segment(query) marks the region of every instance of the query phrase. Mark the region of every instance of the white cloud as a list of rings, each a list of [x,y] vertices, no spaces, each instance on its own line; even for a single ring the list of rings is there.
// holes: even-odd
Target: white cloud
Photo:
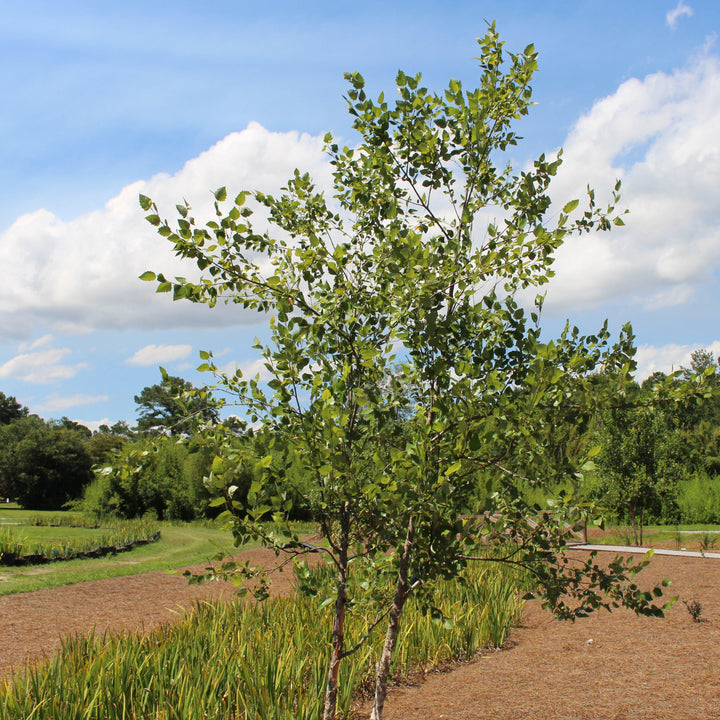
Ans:
[[[557,276],[551,284],[545,308],[552,313],[564,313],[569,308],[592,307],[619,297],[649,308],[685,303],[698,285],[709,281],[720,265],[720,136],[717,129],[720,112],[720,63],[717,57],[701,57],[689,67],[671,74],[660,73],[624,82],[614,94],[597,102],[576,124],[565,143],[565,161],[551,189],[559,204],[576,196],[582,198],[588,181],[596,190],[598,201],[605,203],[618,177],[623,181],[621,206],[630,208],[625,227],[568,240],[558,253],[555,268]]]
[[[670,28],[675,29],[677,25],[679,18],[683,16],[693,16],[693,9],[687,5],[681,0],[679,0],[678,4],[674,9],[667,12],[666,15],[666,23]]]
[[[263,382],[270,380],[272,376],[265,364],[266,362],[264,358],[259,358],[242,362],[232,361],[228,362],[221,366],[218,366],[218,370],[222,373],[229,376],[234,374],[238,369],[242,372],[243,377],[249,379],[258,376],[260,381]]]
[[[108,395],[95,395],[77,394],[69,396],[62,396],[55,394],[48,396],[38,404],[33,406],[33,410],[40,414],[53,413],[66,410],[70,408],[94,404],[100,402],[108,401]]]
[[[329,183],[330,167],[322,153],[322,138],[296,133],[272,133],[253,122],[244,130],[230,135],[188,163],[174,176],[163,174],[127,186],[103,208],[65,223],[44,209],[20,217],[0,237],[0,267],[4,268],[0,297],[0,338],[25,338],[42,327],[64,332],[81,332],[98,329],[218,326],[256,323],[259,315],[235,306],[219,306],[213,310],[186,302],[173,303],[167,294],[156,295],[154,283],[141,283],[137,277],[148,269],[172,275],[192,276],[192,265],[175,260],[170,243],[159,236],[145,220],[137,201],[140,192],[155,199],[163,216],[171,220],[177,215],[174,206],[185,197],[193,206],[193,215],[202,223],[213,218],[211,190],[226,184],[230,198],[243,188],[277,192],[296,167],[309,171],[321,185]]]
[[[667,374],[682,367],[690,367],[691,361],[691,355],[695,350],[702,349],[712,352],[716,359],[720,356],[720,341],[715,341],[709,345],[705,346],[697,345],[682,345],[670,344],[658,347],[650,345],[643,345],[638,347],[636,355],[637,369],[635,376],[638,381],[642,381],[655,372],[662,372]]]
[[[63,360],[72,352],[69,348],[60,348],[46,347],[52,344],[53,336],[46,335],[30,345],[21,344],[19,348],[19,354],[0,365],[0,378],[17,378],[33,384],[49,384],[66,380],[72,378],[82,369],[87,367],[87,363],[64,364]]]
[[[192,345],[160,345],[150,344],[140,349],[131,357],[125,360],[125,363],[138,366],[149,366],[159,364],[165,362],[170,362],[185,358],[192,352]]]
[[[114,422],[107,418],[96,420],[89,421],[73,418],[74,421],[88,428],[93,432],[97,432],[101,425],[111,426]]]
[[[264,382],[270,380],[273,376],[266,366],[266,361],[263,357],[255,360],[244,363],[239,365],[244,377],[249,378],[259,376],[259,381]]]
[[[23,353],[43,347],[51,345],[54,338],[51,334],[45,334],[37,339],[31,343],[21,343],[18,348],[19,352]]]

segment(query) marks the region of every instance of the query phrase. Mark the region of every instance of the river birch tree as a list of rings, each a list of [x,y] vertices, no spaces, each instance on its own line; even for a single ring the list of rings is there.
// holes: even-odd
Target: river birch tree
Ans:
[[[575,512],[570,501],[552,513],[528,506],[518,489],[518,468],[543,455],[540,426],[548,416],[536,410],[578,400],[572,392],[600,366],[620,383],[633,368],[631,332],[612,344],[607,329],[586,337],[569,327],[554,342],[540,339],[540,301],[525,309],[516,296],[550,280],[554,253],[568,235],[607,230],[623,221],[615,210],[620,185],[611,192],[609,206],[600,208],[590,190],[581,207],[578,198],[552,207],[548,189],[562,158],[542,156],[522,171],[505,164],[502,156],[519,141],[512,124],[528,112],[537,57],[533,47],[507,54],[493,24],[479,43],[479,85],[468,91],[455,79],[440,93],[425,89],[420,75],[397,74],[397,97],[369,99],[361,74],[348,74],[347,102],[358,142],[345,146],[327,134],[326,151],[334,173],[332,194],[316,188],[311,177],[297,170],[278,197],[256,191],[215,191],[216,218],[197,223],[187,202],[177,206],[178,220],[166,222],[151,199],[140,196],[148,219],[181,257],[196,263],[201,279],[171,278],[149,271],[142,276],[179,300],[234,303],[269,316],[271,339],[260,346],[270,381],[223,373],[206,351],[202,368],[216,374],[217,386],[245,408],[249,422],[262,424],[272,444],[241,507],[223,478],[232,474],[232,455],[217,457],[209,481],[227,507],[249,512],[234,519],[237,538],[255,537],[297,557],[308,551],[299,538],[280,540],[262,524],[265,517],[281,518],[289,509],[288,484],[299,478],[325,542],[320,551],[335,570],[333,617],[323,718],[335,718],[340,663],[355,647],[347,646],[344,627],[353,568],[371,564],[384,602],[367,632],[384,625],[385,639],[376,668],[374,720],[381,718],[402,611],[409,596],[426,592],[436,578],[457,576],[472,559],[523,565],[535,575],[538,595],[560,616],[575,617],[600,606],[624,605],[652,615],[662,612],[631,580],[636,568],[621,559],[602,569],[591,559],[574,567],[563,554]],[[481,538],[492,538],[507,549],[490,553]],[[271,230],[256,230],[256,217],[266,219]],[[611,385],[597,403],[609,400]],[[478,490],[481,477],[491,490]]]

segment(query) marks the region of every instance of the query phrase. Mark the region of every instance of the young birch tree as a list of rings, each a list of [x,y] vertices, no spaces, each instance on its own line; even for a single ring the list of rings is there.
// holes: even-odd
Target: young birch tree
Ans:
[[[317,189],[309,176],[297,170],[280,196],[241,191],[230,204],[224,187],[215,193],[216,218],[202,226],[183,203],[175,226],[162,219],[153,201],[141,195],[147,218],[172,244],[177,255],[194,262],[204,275],[198,282],[146,272],[142,279],[158,281],[158,292],[173,291],[174,298],[206,303],[229,302],[270,315],[271,340],[261,348],[271,381],[221,373],[208,352],[203,366],[272,438],[272,452],[262,459],[247,499],[249,514],[234,521],[238,539],[253,536],[298,557],[308,550],[297,537],[288,544],[264,528],[263,517],[281,517],[289,508],[289,486],[298,476],[326,543],[320,552],[335,568],[334,614],[323,718],[335,718],[340,661],[355,650],[344,640],[350,573],[357,564],[372,565],[382,603],[367,632],[386,622],[385,641],[377,664],[374,720],[381,718],[402,611],[410,594],[427,592],[436,578],[456,576],[471,559],[524,565],[536,576],[538,593],[559,616],[570,617],[621,604],[651,615],[662,612],[630,579],[638,567],[619,559],[603,570],[591,558],[575,566],[562,554],[569,537],[567,521],[578,519],[571,505],[552,514],[527,506],[517,488],[520,481],[545,482],[548,476],[527,479],[517,470],[545,457],[541,440],[549,408],[575,402],[596,367],[622,380],[633,368],[630,332],[611,347],[606,329],[586,338],[569,328],[553,343],[540,340],[539,305],[529,314],[514,300],[517,292],[549,281],[553,254],[568,234],[607,229],[622,222],[611,207],[600,210],[591,191],[582,213],[573,199],[550,219],[548,187],[561,162],[542,156],[521,173],[501,164],[503,153],[518,141],[511,124],[528,112],[537,57],[532,45],[519,54],[506,54],[493,25],[480,41],[480,87],[467,91],[454,79],[443,93],[429,92],[417,77],[398,73],[396,101],[368,99],[360,74],[349,74],[348,107],[360,140],[345,148],[326,135],[326,149],[333,168],[333,197]],[[210,482],[231,510],[240,504],[224,478],[233,474],[231,455],[215,460]],[[252,216],[260,208],[278,233],[255,231]],[[503,491],[485,495],[477,489],[481,476]],[[505,551],[489,551],[483,537],[506,544]],[[607,402],[614,389],[609,385],[593,402]],[[482,514],[463,515],[480,498]]]

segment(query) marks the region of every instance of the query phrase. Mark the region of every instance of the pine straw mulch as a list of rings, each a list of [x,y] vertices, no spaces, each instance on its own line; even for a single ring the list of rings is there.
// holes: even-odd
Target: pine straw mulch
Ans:
[[[521,626],[512,631],[506,650],[485,653],[478,661],[429,674],[422,683],[394,687],[387,701],[386,720],[528,720],[592,720],[605,719],[704,720],[720,716],[720,559],[657,556],[639,578],[648,586],[666,577],[674,581],[669,594],[681,597],[664,619],[638,618],[625,611],[603,612],[573,623],[555,621],[534,602],[528,603]],[[198,598],[231,597],[233,589],[219,584],[192,586],[180,575],[156,572],[93,582],[0,598],[0,672],[19,668],[25,660],[56,652],[62,635],[106,630],[148,630],[171,620]],[[702,603],[701,622],[694,622],[682,600]],[[271,561],[272,553],[260,550],[244,553],[245,558],[258,562]],[[285,572],[275,580],[275,592],[288,592],[291,574]]]

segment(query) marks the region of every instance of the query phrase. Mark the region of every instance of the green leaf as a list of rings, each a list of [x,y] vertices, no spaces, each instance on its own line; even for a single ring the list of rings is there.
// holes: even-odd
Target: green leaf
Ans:
[[[139,203],[142,209],[145,211],[149,211],[152,205],[152,201],[147,195],[139,194]]]
[[[221,202],[225,201],[227,197],[226,187],[222,186],[214,192],[214,196],[216,201]]]
[[[150,271],[146,271],[140,275],[138,279],[145,281],[153,281],[156,279],[156,275],[154,272]]]
[[[563,213],[568,214],[570,213],[578,207],[579,203],[579,199],[575,199],[568,202],[563,208]]]

